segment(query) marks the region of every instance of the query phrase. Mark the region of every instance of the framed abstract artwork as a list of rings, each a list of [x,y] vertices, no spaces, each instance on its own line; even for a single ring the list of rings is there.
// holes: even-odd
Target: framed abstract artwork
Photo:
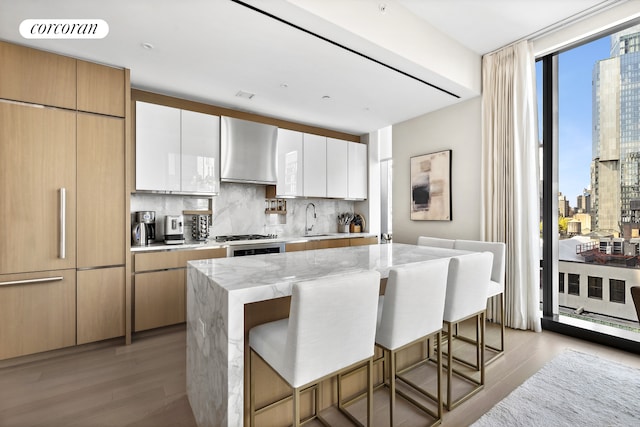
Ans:
[[[450,221],[452,217],[451,184],[451,172],[452,150],[445,150],[437,152],[411,157],[410,162],[410,175],[411,195],[410,220],[431,220]]]

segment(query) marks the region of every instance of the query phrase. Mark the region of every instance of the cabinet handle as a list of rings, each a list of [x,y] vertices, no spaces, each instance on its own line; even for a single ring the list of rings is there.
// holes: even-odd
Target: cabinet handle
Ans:
[[[59,192],[60,202],[60,212],[59,216],[60,220],[60,236],[59,259],[65,259],[66,255],[66,188],[62,187]]]
[[[60,281],[63,280],[63,276],[56,276],[54,277],[44,278],[30,279],[11,281],[0,282],[0,286],[16,285],[25,284],[41,283],[46,282]]]

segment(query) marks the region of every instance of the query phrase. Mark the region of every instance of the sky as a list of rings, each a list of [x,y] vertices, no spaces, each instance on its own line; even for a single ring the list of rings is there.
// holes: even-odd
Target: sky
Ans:
[[[559,54],[558,62],[559,118],[559,162],[558,166],[559,182],[559,191],[566,196],[573,208],[577,205],[577,196],[582,194],[584,189],[590,185],[590,165],[592,158],[592,74],[594,64],[600,60],[609,58],[610,40],[608,36]],[[537,70],[539,110],[539,121],[541,121],[541,68],[539,63]],[[540,128],[540,138],[542,133]]]

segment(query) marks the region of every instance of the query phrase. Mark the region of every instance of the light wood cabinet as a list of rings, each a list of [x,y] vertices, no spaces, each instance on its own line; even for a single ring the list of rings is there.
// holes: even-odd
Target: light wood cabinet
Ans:
[[[0,102],[0,196],[0,246],[0,274],[76,268],[76,112]]]
[[[186,308],[185,269],[176,269],[135,274],[135,295],[134,300],[135,308],[134,323],[136,332],[150,329],[184,322]]]
[[[302,251],[307,250],[306,245],[307,242],[297,242],[295,243],[287,243],[285,246],[285,252],[289,252]]]
[[[146,253],[138,253],[134,255],[134,268],[135,272],[134,287],[134,331],[136,332],[184,322],[186,310],[186,265],[189,260],[220,258],[226,256],[226,248],[218,248],[214,249],[186,250],[167,251]]]
[[[285,252],[291,252],[307,250],[332,248],[352,246],[356,246],[376,244],[378,243],[378,239],[374,236],[369,237],[343,238],[314,240],[303,242],[286,243]]]
[[[33,353],[76,344],[76,332],[81,343],[123,335],[125,318],[124,286],[128,283],[125,276],[128,218],[125,157],[125,123],[128,76],[127,70],[109,67],[0,41],[0,98],[21,103],[0,101],[0,217],[10,219],[0,223],[0,274],[5,281],[16,281],[11,277],[35,278],[62,277],[33,284],[13,284],[0,287],[0,346],[9,348],[0,358]],[[100,270],[88,269],[103,266],[118,267]]]
[[[353,238],[349,239],[349,246],[356,246],[369,245],[378,244],[378,238],[374,236],[370,237]]]
[[[306,247],[307,250],[318,249],[322,249],[344,247],[349,246],[349,239],[325,239],[312,241],[307,242]]]
[[[76,109],[76,59],[0,41],[0,98],[72,109]]]
[[[77,117],[77,198],[78,202],[77,209],[78,247],[77,264],[78,268],[123,265],[125,261],[125,172],[125,150],[124,119],[79,113]]]
[[[76,269],[65,270],[9,275],[0,275],[0,360],[76,345]]]
[[[121,117],[125,117],[125,70],[121,68],[117,68],[98,64],[80,60],[77,60],[77,109],[80,111],[90,112],[113,116]]]
[[[123,336],[125,332],[125,276],[124,267],[115,267],[87,270],[80,270],[77,274],[77,344],[81,344]]]
[[[181,268],[186,268],[187,261],[205,259],[226,257],[226,248],[215,248],[211,249],[182,250],[168,251],[164,251],[141,253],[134,254],[134,271],[137,273],[164,269]]]

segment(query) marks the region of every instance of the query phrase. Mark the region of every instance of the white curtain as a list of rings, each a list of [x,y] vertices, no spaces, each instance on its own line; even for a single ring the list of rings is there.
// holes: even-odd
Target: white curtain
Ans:
[[[540,318],[540,250],[539,235],[538,149],[535,78],[535,62],[530,42],[523,41],[484,56],[482,65],[483,79],[482,111],[483,153],[482,165],[483,169],[482,202],[483,207],[482,230],[484,240],[505,242],[507,247],[506,260],[505,301],[506,309],[505,325],[514,328],[541,331]],[[489,316],[499,313],[495,300],[489,307]]]

